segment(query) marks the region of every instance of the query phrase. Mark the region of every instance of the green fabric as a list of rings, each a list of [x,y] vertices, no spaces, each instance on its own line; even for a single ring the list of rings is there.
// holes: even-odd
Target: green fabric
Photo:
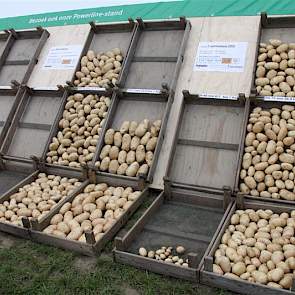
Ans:
[[[0,30],[12,28],[17,29],[22,29],[33,28],[37,26],[57,26],[87,23],[91,21],[102,22],[109,22],[126,21],[129,17],[133,18],[140,17],[145,20],[154,19],[163,19],[176,18],[180,16],[194,17],[203,16],[247,16],[256,15],[265,10],[269,14],[295,14],[295,0],[184,0],[177,2],[169,2],[131,5],[77,10],[62,12],[40,14],[31,16],[25,16],[6,18],[0,19]],[[41,21],[35,22],[29,21],[32,19],[38,19]]]

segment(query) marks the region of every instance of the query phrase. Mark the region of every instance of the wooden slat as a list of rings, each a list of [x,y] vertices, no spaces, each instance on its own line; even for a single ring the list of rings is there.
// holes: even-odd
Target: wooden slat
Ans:
[[[218,142],[202,141],[198,140],[186,139],[181,138],[179,139],[178,140],[178,144],[185,145],[198,146],[202,147],[219,149],[234,150],[234,151],[238,150],[239,146],[238,144],[231,144]]]
[[[197,273],[195,269],[182,267],[167,263],[158,261],[157,260],[144,257],[130,253],[114,250],[114,258],[116,262],[118,262],[134,266],[135,267],[146,270],[149,270],[156,273],[162,274],[166,276],[170,276],[191,281],[196,282],[197,277]]]

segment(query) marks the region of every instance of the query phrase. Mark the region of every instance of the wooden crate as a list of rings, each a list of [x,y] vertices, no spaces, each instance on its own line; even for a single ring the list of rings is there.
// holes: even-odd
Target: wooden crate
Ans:
[[[75,177],[79,179],[83,182],[73,193],[58,202],[51,210],[48,215],[58,207],[60,207],[70,198],[75,196],[80,193],[88,182],[82,174],[72,173],[67,173],[63,171],[57,171],[53,169],[39,166],[37,161],[34,166],[28,161],[15,160],[14,158],[4,157],[2,160],[3,169],[0,170],[0,204],[5,201],[9,200],[11,195],[18,192],[19,188],[21,188],[27,184],[29,184],[37,178],[39,173],[42,173],[58,175],[64,177]],[[30,230],[31,224],[28,218],[23,218],[23,227],[8,223],[0,222],[0,231],[8,233],[28,239],[31,239]],[[46,219],[46,215],[37,222],[42,223]]]
[[[257,97],[255,98],[247,99],[246,103],[246,107],[245,111],[246,115],[243,128],[241,130],[242,139],[240,145],[239,155],[237,163],[238,166],[236,172],[237,172],[234,187],[235,194],[236,193],[240,192],[239,183],[240,185],[240,172],[242,168],[242,161],[244,153],[245,139],[247,132],[247,127],[249,116],[252,110],[256,107],[261,107],[267,109],[271,109],[269,108],[276,107],[280,108],[286,104],[290,104],[295,105],[295,103],[291,101],[285,101],[286,98],[270,97]],[[248,198],[258,200],[262,200],[266,202],[283,203],[293,205],[295,201],[290,201],[282,199],[276,199],[260,197],[256,197],[249,195],[245,194]]]
[[[293,205],[273,203],[268,203],[261,201],[250,199],[242,195],[238,195],[236,200],[233,204],[228,215],[227,216],[214,241],[211,248],[208,252],[203,261],[200,272],[200,280],[201,284],[203,284],[220,288],[224,288],[237,293],[242,294],[254,294],[261,295],[268,294],[266,295],[294,294],[295,289],[293,281],[293,286],[291,290],[281,289],[274,288],[267,286],[261,284],[251,283],[247,281],[241,280],[230,279],[220,275],[213,273],[213,268],[214,254],[219,245],[221,241],[222,236],[230,223],[231,217],[234,214],[235,210],[242,209],[252,209],[256,210],[261,209],[265,210],[269,209],[276,213],[289,212],[292,210],[295,210],[295,206]]]
[[[117,180],[112,177],[103,177],[97,176],[93,182],[88,180],[84,185],[83,188],[87,186],[90,183],[106,183],[112,186],[130,186],[134,189],[138,190],[142,190],[142,193],[117,221],[104,235],[99,241],[95,241],[94,235],[92,231],[85,233],[86,239],[86,243],[62,238],[42,232],[50,223],[51,218],[56,214],[57,214],[62,206],[62,203],[58,206],[40,222],[31,221],[30,235],[33,241],[50,245],[80,253],[88,256],[99,255],[109,241],[110,242],[118,231],[125,225],[128,220],[143,202],[147,198],[157,193],[158,191],[147,188],[144,189],[142,185],[135,184],[127,180],[118,182]],[[76,195],[73,195],[65,201],[72,202]]]
[[[28,81],[34,67],[38,60],[38,57],[49,35],[48,31],[41,28],[35,30],[25,31],[16,31],[11,29],[4,34],[1,34],[0,39],[0,86],[10,86],[11,82],[19,84],[26,84]]]
[[[137,25],[131,18],[129,22],[116,23],[110,24],[96,24],[92,22],[90,24],[90,31],[80,56],[79,62],[75,70],[72,80],[66,83],[78,90],[82,88],[88,88],[105,90],[104,88],[94,87],[74,87],[73,83],[76,78],[75,73],[81,69],[80,61],[83,56],[86,55],[88,50],[93,50],[95,53],[106,52],[115,48],[120,48],[123,54],[124,59],[122,66],[122,70],[119,76],[119,80],[123,73],[124,69],[124,65],[126,62],[129,51],[130,44],[137,26]]]
[[[259,54],[259,44],[262,42],[267,42],[271,39],[279,39],[285,42],[290,43],[294,42],[295,24],[295,16],[268,16],[265,12],[261,13],[260,27],[260,31],[258,35],[257,46],[255,61],[253,72],[252,86],[251,93],[252,96],[258,96],[256,89],[255,83],[256,75],[256,66],[257,58]],[[258,97],[263,97],[262,95]]]
[[[106,132],[110,127],[118,131],[121,125],[125,120],[130,121],[137,121],[138,123],[146,119],[150,120],[150,122],[160,119],[162,120],[162,124],[154,154],[153,162],[149,170],[148,175],[144,176],[147,182],[152,182],[153,175],[155,170],[162,144],[164,138],[171,106],[173,102],[173,95],[166,92],[162,92],[158,94],[142,93],[134,93],[117,91],[113,94],[112,103],[100,136],[95,155],[93,159],[92,170],[100,175],[110,174],[97,170],[94,166],[95,162],[99,160],[99,156],[104,145],[104,137]],[[136,181],[140,181],[141,176],[133,177],[114,174],[111,175],[119,180],[123,179],[127,179]]]
[[[23,90],[22,88],[13,88],[15,89],[0,90],[0,150],[5,138],[7,131],[8,131],[16,111],[21,99]]]
[[[108,90],[106,91],[103,89],[98,90],[87,87],[74,88],[66,87],[63,96],[61,104],[60,103],[59,108],[56,112],[56,115],[53,122],[43,150],[40,158],[42,162],[46,163],[46,159],[48,151],[49,151],[49,147],[52,142],[53,137],[56,137],[59,130],[60,130],[59,125],[60,120],[62,119],[64,110],[65,110],[65,106],[67,102],[67,98],[71,95],[76,93],[80,93],[84,95],[95,94],[99,96],[107,96],[111,98],[111,103],[109,107],[108,114],[112,108],[113,109],[114,102],[113,95],[112,96],[113,90]],[[79,168],[75,168],[67,166],[64,166],[56,164],[45,164],[49,167],[61,168],[68,171],[82,171],[83,167]],[[100,139],[103,133],[103,129],[100,136]],[[110,115],[107,115],[106,122],[108,117]],[[98,143],[96,150],[98,150]],[[107,124],[105,122],[104,126]]]
[[[169,89],[175,92],[175,88],[179,72],[183,59],[184,52],[191,27],[190,22],[183,18],[178,20],[158,21],[152,21],[146,22],[138,17],[136,27],[128,55],[126,61],[123,66],[123,70],[120,78],[118,82],[119,86],[135,92],[139,89],[143,91],[153,91]]]
[[[164,190],[135,225],[123,238],[117,237],[114,252],[114,259],[119,262],[128,264],[162,274],[193,281],[198,281],[199,270],[204,256],[211,247],[212,242],[219,232],[231,207],[231,192],[233,188],[235,177],[235,169],[239,151],[240,133],[245,117],[245,101],[242,97],[236,101],[205,99],[185,92],[178,121],[178,127],[174,138],[167,171],[164,181]],[[161,246],[176,246],[180,244],[187,248],[189,267],[186,268],[144,257],[138,255],[138,248],[143,247],[153,251]]]
[[[41,90],[33,90],[29,88],[25,88],[24,92],[19,93],[22,97],[16,113],[12,121],[3,145],[1,152],[5,155],[11,156],[15,158],[30,159],[30,156],[41,157],[48,139],[51,128],[55,120],[58,111],[63,101],[65,101],[62,90],[55,91]]]

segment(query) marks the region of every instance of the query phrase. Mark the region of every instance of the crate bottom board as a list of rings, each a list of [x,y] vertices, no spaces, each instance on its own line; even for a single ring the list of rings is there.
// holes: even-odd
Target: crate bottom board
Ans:
[[[3,194],[16,185],[24,179],[30,175],[30,173],[17,172],[15,171],[2,170],[1,172],[0,170],[0,195],[2,195]]]
[[[187,253],[196,253],[198,256],[197,263],[200,263],[201,260],[219,224],[219,223],[223,216],[223,211],[206,207],[198,206],[180,202],[172,201],[168,201],[161,206],[159,211],[155,213],[145,226],[143,230],[131,244],[128,252],[135,254],[138,254],[138,250],[140,247],[144,247],[148,250],[156,250],[164,246],[168,247],[169,246],[175,247],[181,245],[185,247]]]
[[[207,286],[221,288],[236,292],[239,294],[260,295],[285,295],[289,294],[290,295],[295,293],[285,289],[278,289],[259,284],[247,282],[248,281],[230,279],[207,271],[200,271],[200,283]]]

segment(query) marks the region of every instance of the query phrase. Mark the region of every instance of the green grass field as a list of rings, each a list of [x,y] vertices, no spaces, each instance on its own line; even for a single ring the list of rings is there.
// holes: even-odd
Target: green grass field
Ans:
[[[30,294],[28,295],[40,294],[44,295],[51,294],[59,295],[60,294],[87,294],[110,295],[116,294],[131,295],[146,294],[144,295],[161,294],[181,294],[185,295],[190,294],[198,294],[202,295],[217,294],[230,294],[222,290],[213,289],[184,281],[168,278],[131,267],[114,263],[112,259],[111,251],[112,245],[108,245],[106,252],[98,258],[92,258],[78,255],[68,251],[64,251],[53,247],[42,245],[19,239],[17,239],[5,234],[0,234],[0,294],[6,295],[13,294]]]

